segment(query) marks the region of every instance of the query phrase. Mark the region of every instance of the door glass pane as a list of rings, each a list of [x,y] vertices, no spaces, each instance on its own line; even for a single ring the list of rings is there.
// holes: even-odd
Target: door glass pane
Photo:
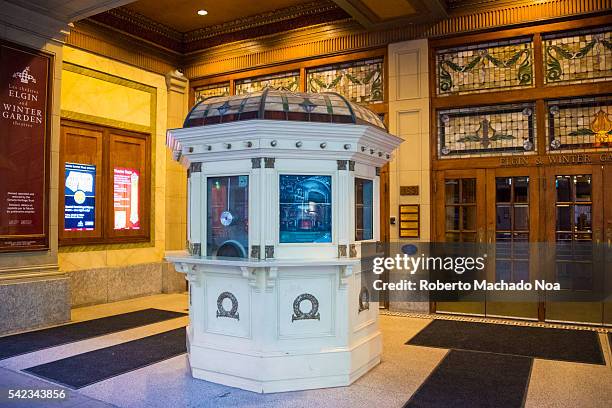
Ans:
[[[529,281],[529,262],[527,261],[515,261],[513,265],[514,267],[513,275],[514,281],[515,282],[525,281]]]
[[[446,233],[445,237],[445,241],[448,242],[460,242],[460,233]]]
[[[514,201],[518,203],[528,203],[529,183],[529,177],[514,177],[515,184],[514,189],[515,187]]]
[[[445,190],[446,204],[458,204],[460,199],[459,194],[459,179],[446,179],[445,182]]]
[[[496,209],[496,228],[499,232],[499,230],[509,231],[512,229],[511,212],[511,205],[498,205]]]
[[[557,206],[557,216],[556,231],[571,231],[571,208],[568,204],[563,206]]]
[[[500,177],[502,178],[496,178],[496,202],[501,203],[507,203],[511,202],[511,191],[512,185],[511,187],[512,178]]]
[[[514,230],[519,231],[527,231],[529,228],[529,208],[526,206],[514,206]]]
[[[497,260],[496,263],[496,270],[495,268],[496,280],[498,282],[503,281],[507,282],[511,281],[512,269],[512,262],[508,260]]]
[[[556,182],[557,202],[571,202],[570,180],[570,176],[556,176]]]
[[[574,215],[575,217],[574,222],[575,230],[582,232],[591,231],[591,205],[574,205]]]
[[[476,242],[476,233],[462,233],[462,242]]]
[[[446,231],[457,231],[461,228],[459,226],[460,214],[460,207],[456,206],[447,206],[446,209]]]
[[[463,230],[475,231],[476,229],[477,214],[476,210],[476,206],[463,206]]]
[[[574,177],[576,196],[576,201],[591,201],[591,175],[579,175]]]
[[[461,179],[462,187],[462,203],[476,203],[476,179],[471,178],[469,179]]]

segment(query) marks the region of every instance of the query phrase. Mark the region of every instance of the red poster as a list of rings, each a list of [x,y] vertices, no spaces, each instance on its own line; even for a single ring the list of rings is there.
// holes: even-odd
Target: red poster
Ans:
[[[140,229],[139,207],[139,186],[140,178],[138,170],[127,168],[114,168],[113,174],[114,178],[114,230],[136,230]]]
[[[47,134],[48,130],[48,108],[50,57],[35,51],[30,51],[4,43],[0,43],[0,251],[48,249],[48,179],[49,159]]]

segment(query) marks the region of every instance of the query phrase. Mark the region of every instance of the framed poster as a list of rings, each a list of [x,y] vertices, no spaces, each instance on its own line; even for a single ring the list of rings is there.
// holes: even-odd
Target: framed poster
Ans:
[[[49,144],[51,85],[52,56],[44,53],[5,42],[0,42],[0,251],[48,250],[49,216],[48,202],[49,180]]]
[[[87,164],[65,163],[64,204],[64,231],[93,231],[95,227],[96,182],[96,166]]]
[[[117,167],[113,169],[113,192],[114,230],[140,230],[139,198],[139,173],[136,169]]]

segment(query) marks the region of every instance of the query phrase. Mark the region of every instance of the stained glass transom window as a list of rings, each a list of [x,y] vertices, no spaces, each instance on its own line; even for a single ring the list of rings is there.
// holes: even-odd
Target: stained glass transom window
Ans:
[[[439,142],[439,158],[478,156],[490,154],[518,154],[533,153],[535,148],[535,128],[534,107],[532,103],[513,104],[441,110],[437,111]]]
[[[294,91],[299,91],[299,71],[297,72],[290,72],[240,80],[236,81],[236,94],[239,95],[248,93],[261,91],[267,87],[276,90]]]
[[[530,38],[523,38],[496,42],[438,50],[436,57],[437,85],[437,94],[441,96],[456,94],[462,94],[477,93],[498,90],[533,87],[533,44]]]
[[[201,87],[199,87],[194,90],[195,98],[196,103],[200,101],[209,97],[218,96],[228,96],[230,93],[230,87],[229,82],[222,84],[214,84],[208,85]]]
[[[608,80],[612,77],[612,30],[608,27],[586,30],[569,33],[562,33],[550,34],[543,37],[543,46],[545,70],[544,80],[546,84],[571,84],[592,82]]]
[[[596,148],[607,147],[612,147],[612,95],[607,96],[574,98],[547,101],[548,124],[547,129],[548,150]]]
[[[383,87],[383,58],[373,59],[327,66],[310,69],[307,72],[307,86],[309,92],[336,92],[344,96],[351,101],[357,103],[366,104],[383,102],[384,98]]]

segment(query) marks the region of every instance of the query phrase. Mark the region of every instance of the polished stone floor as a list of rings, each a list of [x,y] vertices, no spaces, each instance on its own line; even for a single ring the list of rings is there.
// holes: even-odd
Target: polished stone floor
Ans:
[[[349,387],[262,395],[194,379],[190,376],[186,355],[181,355],[74,391],[66,389],[69,397],[63,401],[49,402],[23,401],[17,402],[0,399],[0,407],[145,407],[149,408],[192,407],[326,407],[340,408],[379,407],[402,407],[449,351],[442,349],[405,345],[406,341],[428,325],[430,319],[382,315],[380,321],[384,339],[383,362]],[[612,369],[608,337],[600,332],[600,339],[606,360],[606,366],[535,359],[531,374],[525,403],[525,407],[612,407]],[[63,388],[20,371],[26,368],[85,352],[152,335],[186,325],[188,317],[184,317],[19,356],[0,361],[0,390],[4,395],[7,389],[24,388]],[[72,313],[73,321],[87,320],[151,307],[184,312],[187,307],[187,296],[181,295],[158,295],[109,304],[74,309]]]

